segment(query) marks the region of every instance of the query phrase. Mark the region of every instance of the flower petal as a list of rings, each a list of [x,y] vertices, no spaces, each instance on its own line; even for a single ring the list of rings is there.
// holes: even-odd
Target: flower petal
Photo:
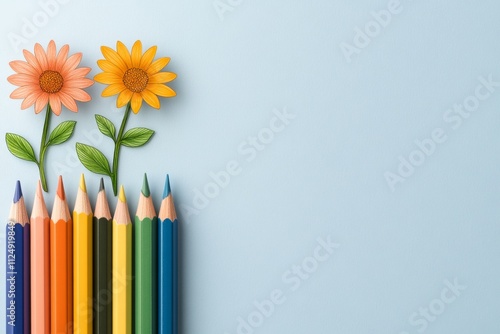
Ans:
[[[23,101],[21,105],[21,109],[25,109],[29,107],[35,103],[40,95],[43,94],[41,91],[39,92],[34,92],[28,95]],[[36,109],[35,110],[36,112]]]
[[[54,70],[55,69],[56,59],[56,46],[54,41],[52,40],[51,40],[48,45],[47,49],[47,53],[48,69]]]
[[[77,68],[72,71],[66,75],[64,79],[67,80],[69,80],[79,78],[84,78],[91,70],[91,68],[87,67],[80,67],[82,68]]]
[[[159,96],[166,97],[171,97],[176,96],[176,92],[174,90],[167,86],[162,84],[148,84],[146,88],[153,92],[155,94]]]
[[[95,83],[93,81],[87,78],[74,78],[76,79],[72,79],[64,81],[64,86],[70,87],[73,88],[73,87],[78,88],[86,88],[91,86]]]
[[[40,74],[44,71],[41,67],[36,58],[32,53],[26,50],[23,50],[23,54],[28,64],[29,64],[35,69],[38,74]]]
[[[17,61],[13,61],[9,62],[9,64],[13,70],[17,72],[18,73],[29,74],[38,76],[40,75],[35,68],[28,63],[23,61],[15,60]]]
[[[142,69],[146,70],[151,64],[153,60],[157,50],[157,46],[152,46],[145,52],[141,59],[140,66],[138,66]]]
[[[83,90],[79,88],[64,88],[60,91],[70,96],[74,99],[78,101],[85,102],[87,102],[91,100],[91,96],[86,92]]]
[[[150,76],[148,82],[149,83],[153,84],[154,83],[164,83],[169,82],[175,79],[176,78],[176,74],[171,72],[159,72]]]
[[[113,63],[107,60],[102,60],[102,59],[97,61],[98,66],[105,72],[108,72],[116,74],[122,77],[123,76],[125,72]]]
[[[44,71],[48,69],[49,69],[48,64],[48,62],[46,54],[42,46],[38,43],[36,43],[34,48],[35,54],[35,56],[37,60],[40,65],[41,69]]]
[[[142,44],[140,40],[137,40],[134,44],[131,51],[132,65],[134,67],[138,68],[140,65],[141,60],[142,56]]]
[[[59,92],[58,94],[63,105],[68,109],[73,112],[77,112],[79,110],[75,101],[71,96],[66,94],[62,92]]]
[[[57,115],[60,115],[62,107],[61,105],[61,101],[58,94],[50,94],[49,97],[49,102],[53,112]]]
[[[94,77],[94,80],[100,83],[107,84],[111,84],[122,83],[123,85],[123,78],[115,74],[106,72],[103,72],[98,74]]]
[[[63,46],[58,53],[56,60],[55,66],[55,70],[60,72],[62,68],[66,61],[69,51],[69,47],[66,43],[66,45],[63,45]]]
[[[132,67],[132,63],[130,54],[128,50],[124,44],[120,41],[117,41],[117,52],[118,54],[122,59],[128,68],[130,68]]]
[[[126,105],[131,99],[133,95],[133,92],[127,89],[125,89],[118,96],[116,104],[118,108],[120,108]]]
[[[163,57],[158,59],[151,64],[146,71],[150,75],[154,74],[158,72],[162,69],[169,63],[170,59],[169,57]]]
[[[15,74],[10,76],[6,79],[12,84],[18,86],[34,85],[38,85],[40,83],[39,82],[38,78],[33,76],[34,75],[22,74]]]
[[[34,92],[33,87],[29,86],[23,86],[16,89],[10,94],[10,98],[15,99],[23,99]],[[39,88],[35,91],[39,92],[37,91],[41,92],[41,90]]]
[[[35,112],[38,113],[43,110],[46,106],[48,102],[49,98],[49,94],[45,93],[41,93],[36,100],[35,107]]]
[[[158,109],[160,108],[160,102],[157,96],[158,95],[156,95],[147,89],[146,89],[141,92],[142,97],[146,103],[150,105],[152,107]]]
[[[131,101],[131,105],[132,111],[136,114],[138,113],[141,107],[143,99],[139,93],[134,93],[132,96]]]
[[[118,53],[112,49],[106,46],[101,46],[101,51],[105,58],[119,68],[124,72],[128,69],[125,63]]]
[[[60,73],[63,77],[65,77],[73,70],[77,67],[80,62],[82,57],[82,53],[76,53],[69,57],[61,68]]]
[[[122,91],[126,89],[126,87],[122,84],[124,83],[119,83],[115,84],[112,84],[105,88],[101,94],[103,97],[107,97],[121,93]]]

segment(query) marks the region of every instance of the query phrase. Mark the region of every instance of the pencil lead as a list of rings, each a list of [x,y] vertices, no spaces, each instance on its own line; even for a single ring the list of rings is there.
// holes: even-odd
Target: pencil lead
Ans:
[[[104,181],[102,177],[101,176],[100,182],[99,191],[101,191],[105,190]]]
[[[62,176],[60,175],[58,179],[58,181],[57,194],[60,199],[64,201],[65,199],[65,193]]]
[[[144,175],[144,179],[142,189],[141,191],[142,193],[145,197],[149,197],[150,195],[150,191],[147,176],[146,172]]]
[[[79,186],[81,190],[85,193],[87,193],[86,185],[85,180],[83,172],[81,175],[80,182]]]
[[[14,197],[13,202],[16,203],[18,202],[23,195],[22,193],[21,184],[19,180],[17,180],[16,185]]]
[[[127,202],[126,201],[126,198],[124,189],[123,185],[121,185],[119,195],[119,201],[123,203]]]
[[[169,179],[169,175],[167,173],[165,183],[164,189],[163,196],[163,198],[169,197],[167,196],[170,195],[171,191]]]

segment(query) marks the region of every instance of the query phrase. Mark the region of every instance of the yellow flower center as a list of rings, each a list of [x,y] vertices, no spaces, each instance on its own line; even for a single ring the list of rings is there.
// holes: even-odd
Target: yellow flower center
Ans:
[[[59,72],[50,70],[46,70],[40,75],[39,80],[39,84],[41,89],[45,92],[50,94],[59,92],[62,89],[64,80],[62,76]]]
[[[149,78],[147,72],[141,69],[137,68],[129,68],[123,76],[123,82],[126,88],[133,92],[138,93],[142,92],[146,88]]]

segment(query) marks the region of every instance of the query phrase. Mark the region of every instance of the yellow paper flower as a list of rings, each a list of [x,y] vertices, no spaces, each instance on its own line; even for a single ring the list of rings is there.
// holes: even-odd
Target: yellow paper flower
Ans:
[[[159,72],[166,66],[171,59],[167,57],[162,57],[153,62],[157,49],[155,45],[142,54],[142,44],[139,40],[134,43],[130,54],[126,47],[122,42],[118,41],[116,51],[109,47],[105,46],[101,46],[101,51],[105,59],[98,60],[97,64],[104,71],[94,76],[95,81],[109,85],[102,92],[102,97],[108,97],[118,94],[117,103],[117,107],[121,108],[130,102],[132,111],[137,114],[141,107],[143,100],[153,108],[159,109],[160,103],[158,96],[165,97],[172,97],[176,95],[175,91],[164,84],[176,79],[176,74],[169,72]]]
[[[52,39],[48,45],[46,52],[39,43],[35,43],[34,54],[26,50],[23,51],[26,61],[17,60],[9,63],[12,68],[16,73],[7,78],[10,83],[20,87],[13,91],[10,97],[16,99],[24,99],[21,105],[22,110],[35,104],[35,112],[38,113],[49,103],[52,110],[58,116],[61,112],[61,105],[76,113],[78,109],[76,101],[86,102],[91,100],[91,96],[82,89],[93,85],[93,80],[86,78],[91,69],[87,67],[77,67],[82,57],[82,53],[76,53],[68,58],[69,46],[65,44],[56,55],[56,45]]]

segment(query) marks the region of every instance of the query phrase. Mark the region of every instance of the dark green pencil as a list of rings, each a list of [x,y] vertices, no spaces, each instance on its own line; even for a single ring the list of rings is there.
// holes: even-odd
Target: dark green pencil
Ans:
[[[94,326],[94,334],[112,334],[112,275],[111,271],[112,265],[112,219],[104,187],[103,179],[101,177],[99,192],[97,196],[93,221],[94,241],[93,255],[94,265],[94,277],[93,281],[94,287]]]

